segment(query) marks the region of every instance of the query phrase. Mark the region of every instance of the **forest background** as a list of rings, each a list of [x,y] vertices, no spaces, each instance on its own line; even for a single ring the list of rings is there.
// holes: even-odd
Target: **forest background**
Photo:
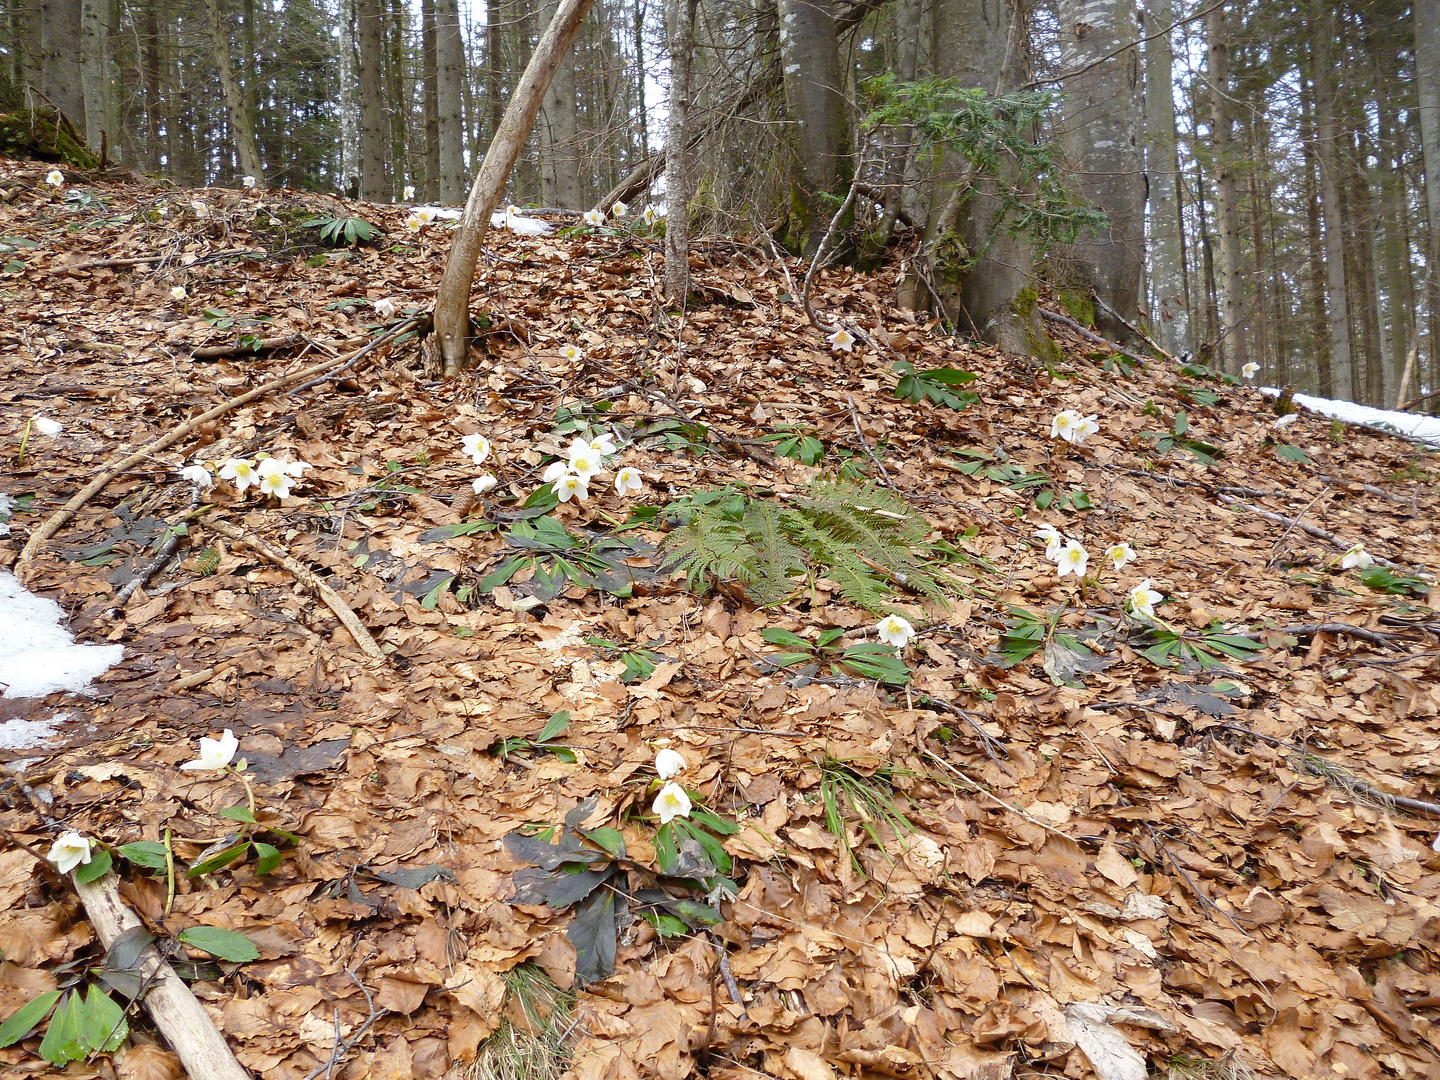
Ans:
[[[665,144],[680,132],[690,232],[767,233],[791,251],[812,254],[847,190],[857,189],[836,253],[871,266],[898,248],[909,269],[898,298],[1017,353],[1044,349],[1027,289],[1043,280],[1078,320],[1121,336],[1134,321],[1173,354],[1188,350],[1236,375],[1253,362],[1265,383],[1389,407],[1440,407],[1440,281],[1434,271],[1440,210],[1440,6],[1435,0],[1320,3],[1088,0],[670,0],[595,0],[511,179],[513,203],[574,209],[645,200],[665,183]],[[459,202],[556,2],[348,0],[2,0],[0,109],[59,106],[93,152],[181,185],[238,185],[246,175],[262,186],[348,191],[370,201]],[[672,108],[674,74],[690,91]]]

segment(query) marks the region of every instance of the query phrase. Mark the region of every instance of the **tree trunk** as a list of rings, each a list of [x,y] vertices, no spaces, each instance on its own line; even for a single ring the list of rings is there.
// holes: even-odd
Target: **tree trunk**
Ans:
[[[56,106],[64,112],[79,133],[86,132],[87,126],[82,71],[82,35],[81,0],[39,0],[40,53],[38,62],[39,86]]]
[[[1032,278],[1034,247],[1026,238],[1012,236],[997,220],[1002,206],[996,184],[984,180],[972,186],[968,168],[958,155],[950,154],[942,166],[933,191],[925,242],[936,264],[935,301],[943,318],[1014,355],[1029,355],[1045,348],[1045,337],[1036,309]],[[1023,0],[937,0],[934,7],[933,62],[937,76],[954,78],[961,87],[982,89],[988,94],[1004,94],[1018,89],[1028,80],[1028,3]],[[957,241],[965,250],[945,251],[944,246]],[[974,254],[979,260],[972,266],[966,265]]]
[[[1240,220],[1240,197],[1237,173],[1238,157],[1234,143],[1234,113],[1230,75],[1228,31],[1223,7],[1218,7],[1207,16],[1209,100],[1215,200],[1215,230],[1217,237],[1216,300],[1220,326],[1217,345],[1224,369],[1236,375],[1249,358],[1246,328]]]
[[[361,170],[360,108],[357,72],[359,65],[359,36],[357,0],[339,0],[339,87],[340,93],[339,112],[341,172],[339,187],[341,191],[359,190]]]
[[[1323,235],[1317,176],[1319,166],[1313,115],[1313,101],[1302,72],[1301,82],[1301,145],[1305,174],[1307,262],[1310,272],[1311,323],[1314,339],[1316,387],[1321,397],[1334,397],[1331,364],[1334,348],[1326,312],[1328,286],[1323,245]]]
[[[389,201],[385,176],[386,122],[382,75],[384,63],[383,21],[385,16],[382,0],[355,0],[359,43],[360,177],[360,199],[373,202]]]
[[[421,67],[424,138],[424,182],[416,186],[421,199],[427,202],[438,202],[440,183],[440,153],[438,99],[438,55],[436,29],[435,0],[422,0],[422,44]]]
[[[236,77],[231,62],[231,50],[228,32],[219,5],[222,0],[205,0],[212,41],[215,52],[214,60],[217,76],[220,81],[231,131],[234,138],[241,174],[255,177],[257,186],[263,186],[263,168],[256,142],[253,120],[245,104],[244,95]]]
[[[1430,386],[1440,385],[1440,0],[1414,0],[1413,8],[1420,130],[1424,171],[1428,229],[1426,293],[1429,316],[1429,334]]]
[[[143,11],[143,32],[146,134],[146,160],[148,171],[158,175],[162,167],[162,157],[169,157],[164,152],[161,139],[163,121],[161,91],[161,40],[159,30],[158,7],[161,0],[145,0]]]
[[[851,181],[849,126],[832,0],[778,0],[779,38],[788,124],[787,151],[783,166],[788,190],[787,219],[782,240],[788,248],[811,255],[818,246],[834,212],[826,203],[826,196],[842,196]]]
[[[1153,0],[1147,6],[1146,35],[1160,34],[1145,43],[1145,143],[1149,201],[1151,291],[1152,295],[1151,322],[1161,347],[1175,355],[1187,347],[1189,315],[1185,295],[1182,238],[1178,195],[1173,80],[1173,53],[1170,33],[1163,31],[1175,22],[1171,0]]]
[[[671,60],[671,83],[669,95],[666,146],[666,183],[667,203],[664,292],[667,303],[678,308],[684,308],[689,290],[689,206],[691,195],[691,151],[688,144],[691,86],[695,48],[695,28],[697,0],[671,0],[666,13]]]
[[[592,0],[564,0],[541,38],[486,153],[473,184],[442,275],[434,311],[434,336],[443,374],[451,377],[469,365],[469,322],[468,305],[475,269],[490,219],[499,204],[508,175],[532,127],[555,69],[572,44]]]
[[[1075,171],[1067,180],[1080,197],[1104,211],[1108,220],[1099,237],[1067,245],[1066,254],[1077,261],[1080,279],[1125,320],[1133,322],[1138,314],[1144,253],[1144,171],[1141,142],[1142,108],[1138,31],[1133,0],[1059,0],[1059,21],[1062,28],[1062,70],[1080,71],[1065,81],[1060,145],[1069,167]],[[1127,336],[1127,329],[1103,312],[1097,311],[1097,325],[1111,337]]]
[[[108,47],[108,37],[104,14],[107,0],[81,0],[81,54],[82,92],[84,103],[84,125],[80,129],[84,133],[87,144],[98,153],[106,134],[106,67]],[[120,134],[116,130],[116,146]]]
[[[435,0],[436,43],[438,74],[439,168],[439,200],[447,206],[461,202],[466,194],[466,171],[464,161],[464,125],[462,112],[463,86],[466,79],[466,63],[459,19],[457,0]]]
[[[574,57],[568,54],[562,60],[547,90],[537,125],[540,153],[541,199],[547,205],[581,210],[581,195],[578,153],[577,87]],[[549,23],[558,7],[560,0],[547,0],[540,12],[542,21]]]
[[[1340,187],[1341,174],[1333,87],[1333,44],[1336,28],[1332,10],[1321,0],[1321,17],[1314,22],[1314,99],[1316,115],[1315,127],[1326,266],[1326,288],[1332,349],[1331,372],[1331,393],[1334,397],[1354,401],[1356,397],[1350,339],[1351,322],[1346,279]]]
[[[409,171],[407,143],[407,121],[410,97],[404,57],[408,6],[401,0],[389,0],[388,16],[385,23],[386,55],[384,78],[389,120],[389,158],[391,165],[388,187],[392,201],[400,196]]]

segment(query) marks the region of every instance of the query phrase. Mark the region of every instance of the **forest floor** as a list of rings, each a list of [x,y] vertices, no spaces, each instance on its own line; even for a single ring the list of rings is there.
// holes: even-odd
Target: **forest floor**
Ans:
[[[814,306],[865,331],[871,344],[833,351],[793,299],[804,272],[736,239],[700,240],[691,259],[699,301],[678,329],[657,307],[660,245],[638,233],[605,229],[568,238],[490,232],[473,296],[484,354],[477,370],[446,383],[425,381],[414,335],[392,338],[329,382],[260,396],[109,482],[24,568],[30,589],[59,601],[79,639],[125,646],[90,698],[4,699],[4,717],[71,716],[52,745],[0,753],[0,1017],[95,968],[102,954],[72,885],[35,858],[65,829],[111,845],[122,896],[162,938],[201,924],[243,932],[260,958],[203,969],[193,987],[242,1064],[267,1079],[545,1075],[568,1066],[575,1078],[1127,1076],[1440,1076],[1440,820],[1392,799],[1440,799],[1440,618],[1424,599],[1440,563],[1440,457],[1416,443],[1304,413],[1284,427],[1259,391],[1158,359],[1139,367],[1052,321],[1062,352],[1047,367],[958,342],[890,302],[899,271],[822,273]],[[432,302],[447,244],[442,225],[407,235],[404,209],[291,192],[192,191],[71,175],[59,190],[32,164],[0,160],[0,488],[15,499],[0,564],[12,568],[31,533],[106,465],[235,395],[365,342]],[[916,626],[906,685],[885,685],[828,663],[775,668],[775,628],[838,647],[874,641],[877,615],[846,602],[829,576],[798,580],[787,601],[756,607],[732,581],[700,595],[658,570],[646,544],[607,555],[607,536],[659,543],[667,516],[616,534],[638,509],[731,485],[790,505],[841,468],[895,487],[948,552],[949,605],[897,589],[892,604]],[[614,432],[619,452],[586,501],[556,508],[582,571],[588,554],[635,583],[609,592],[559,579],[518,512],[581,424]],[[112,615],[117,592],[193,503],[181,466],[265,453],[314,466],[283,503],[217,480],[167,568]],[[704,844],[657,852],[655,754],[677,749]],[[1099,554],[1126,540],[1139,559],[1080,590],[1032,535],[1045,522]],[[65,1077],[179,1075],[142,1010],[125,1052],[70,1064]],[[561,829],[591,867],[581,920],[520,830]],[[895,362],[975,372],[965,410],[896,398]],[[318,249],[308,218],[356,214],[385,229],[384,248]],[[337,592],[385,655],[375,660],[294,572],[256,553],[261,542]],[[225,728],[238,735],[245,774],[178,770]],[[6,1076],[49,1074],[38,1031],[0,1051]],[[1097,416],[1100,432],[1076,447],[1050,439],[1051,417],[1066,407]],[[1121,616],[1121,600],[1145,577],[1164,598],[1155,628]],[[191,356],[245,335],[286,342],[262,355]],[[776,434],[819,441],[816,464],[778,456]],[[143,868],[167,837],[178,870],[167,914],[167,873]],[[1341,554],[1360,541],[1389,573],[1341,569]],[[621,464],[641,469],[645,490],[621,498],[608,479]],[[460,447],[470,432],[487,435],[492,453],[478,469]],[[487,593],[476,586],[518,554],[535,556]],[[489,470],[499,486],[475,498],[471,481]],[[258,826],[242,822],[249,780]]]

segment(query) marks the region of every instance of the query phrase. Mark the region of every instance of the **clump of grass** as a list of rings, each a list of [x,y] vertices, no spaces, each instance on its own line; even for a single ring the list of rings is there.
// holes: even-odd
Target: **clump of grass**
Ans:
[[[1168,1080],[1253,1080],[1255,1073],[1232,1049],[1220,1058],[1196,1058],[1179,1055],[1172,1057],[1168,1063]]]
[[[538,966],[527,962],[501,974],[508,991],[501,1026],[480,1047],[475,1060],[465,1072],[466,1080],[558,1080],[570,1068],[571,1056],[568,1040],[572,1030],[575,994],[558,988]]]
[[[886,825],[897,838],[911,834],[916,830],[895,801],[892,784],[893,770],[885,766],[868,775],[837,759],[827,758],[821,765],[820,795],[824,811],[826,829],[836,836],[845,855],[849,857],[857,871],[863,872],[860,862],[850,845],[845,825],[847,817],[851,815],[859,819],[861,830],[884,852],[884,839],[881,834],[881,827]]]

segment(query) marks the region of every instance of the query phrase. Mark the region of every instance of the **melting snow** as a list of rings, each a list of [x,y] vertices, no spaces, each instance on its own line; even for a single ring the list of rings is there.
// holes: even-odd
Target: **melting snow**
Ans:
[[[0,684],[5,698],[37,698],[58,691],[82,693],[88,690],[91,681],[120,661],[124,651],[121,645],[78,645],[63,624],[64,613],[55,601],[36,596],[27,590],[9,573],[0,571]]]
[[[1349,423],[1362,424],[1386,428],[1440,445],[1440,417],[1380,409],[1347,401],[1326,399],[1297,393],[1293,399],[1295,403],[1318,413]],[[1260,391],[1269,396],[1277,396],[1279,392],[1276,388],[1264,387]]]

